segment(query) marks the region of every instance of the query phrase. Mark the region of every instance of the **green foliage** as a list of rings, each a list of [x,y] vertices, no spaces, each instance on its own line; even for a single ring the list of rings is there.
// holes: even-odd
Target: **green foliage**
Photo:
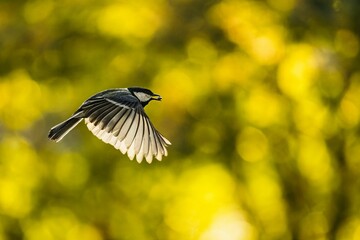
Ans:
[[[192,1],[187,0],[83,1],[28,0],[30,1],[0,1],[0,239],[26,239],[30,240],[75,239],[99,240],[112,239],[197,239],[205,240],[266,239],[360,239],[360,190],[360,158],[359,122],[360,118],[359,23],[359,4],[355,1],[240,0]],[[163,97],[163,101],[149,104],[146,109],[154,124],[173,144],[169,149],[169,156],[160,162],[138,164],[96,138],[81,124],[58,144],[47,140],[47,131],[54,125],[71,115],[86,98],[104,89],[131,86],[148,87]]]

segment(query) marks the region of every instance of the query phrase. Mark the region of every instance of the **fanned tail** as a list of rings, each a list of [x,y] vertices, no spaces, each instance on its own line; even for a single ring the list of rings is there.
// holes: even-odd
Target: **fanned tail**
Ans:
[[[55,126],[49,131],[48,138],[57,142],[58,142],[69,132],[79,123],[81,122],[83,118],[80,118],[73,116],[72,117],[61,123]]]

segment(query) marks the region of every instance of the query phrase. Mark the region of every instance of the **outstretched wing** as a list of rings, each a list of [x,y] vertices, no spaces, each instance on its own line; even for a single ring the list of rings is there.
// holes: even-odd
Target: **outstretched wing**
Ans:
[[[80,109],[84,114],[85,122],[89,130],[96,136],[103,141],[112,145],[123,153],[128,155],[132,161],[136,155],[136,160],[140,163],[144,157],[148,163],[152,162],[153,156],[161,162],[162,156],[167,156],[167,151],[166,147],[172,144],[156,130],[148,117],[139,101],[131,95],[118,94],[111,92],[104,95],[96,95],[84,102]]]

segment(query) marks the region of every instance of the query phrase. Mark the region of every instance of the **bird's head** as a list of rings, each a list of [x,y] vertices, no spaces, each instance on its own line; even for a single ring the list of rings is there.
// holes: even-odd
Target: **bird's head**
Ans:
[[[145,107],[151,100],[155,100],[159,101],[163,98],[160,95],[156,94],[154,94],[151,90],[143,88],[137,87],[131,87],[127,89],[140,101],[143,107]]]

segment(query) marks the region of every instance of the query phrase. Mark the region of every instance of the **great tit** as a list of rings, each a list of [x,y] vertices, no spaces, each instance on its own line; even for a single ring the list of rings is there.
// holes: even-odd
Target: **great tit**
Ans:
[[[168,140],[157,131],[144,111],[144,107],[152,100],[160,101],[162,99],[160,95],[154,94],[151,90],[138,87],[132,87],[128,88],[120,88],[105,90],[94,95],[87,99],[71,117],[65,121],[53,127],[48,134],[48,138],[58,142],[78,124],[84,119],[88,128],[93,134],[106,143],[113,145],[115,148],[120,150],[123,154],[127,153],[128,156],[132,161],[136,155],[137,162],[141,162],[144,157],[148,163],[152,162],[153,156],[161,162],[162,156],[167,156],[167,146],[172,144]]]

